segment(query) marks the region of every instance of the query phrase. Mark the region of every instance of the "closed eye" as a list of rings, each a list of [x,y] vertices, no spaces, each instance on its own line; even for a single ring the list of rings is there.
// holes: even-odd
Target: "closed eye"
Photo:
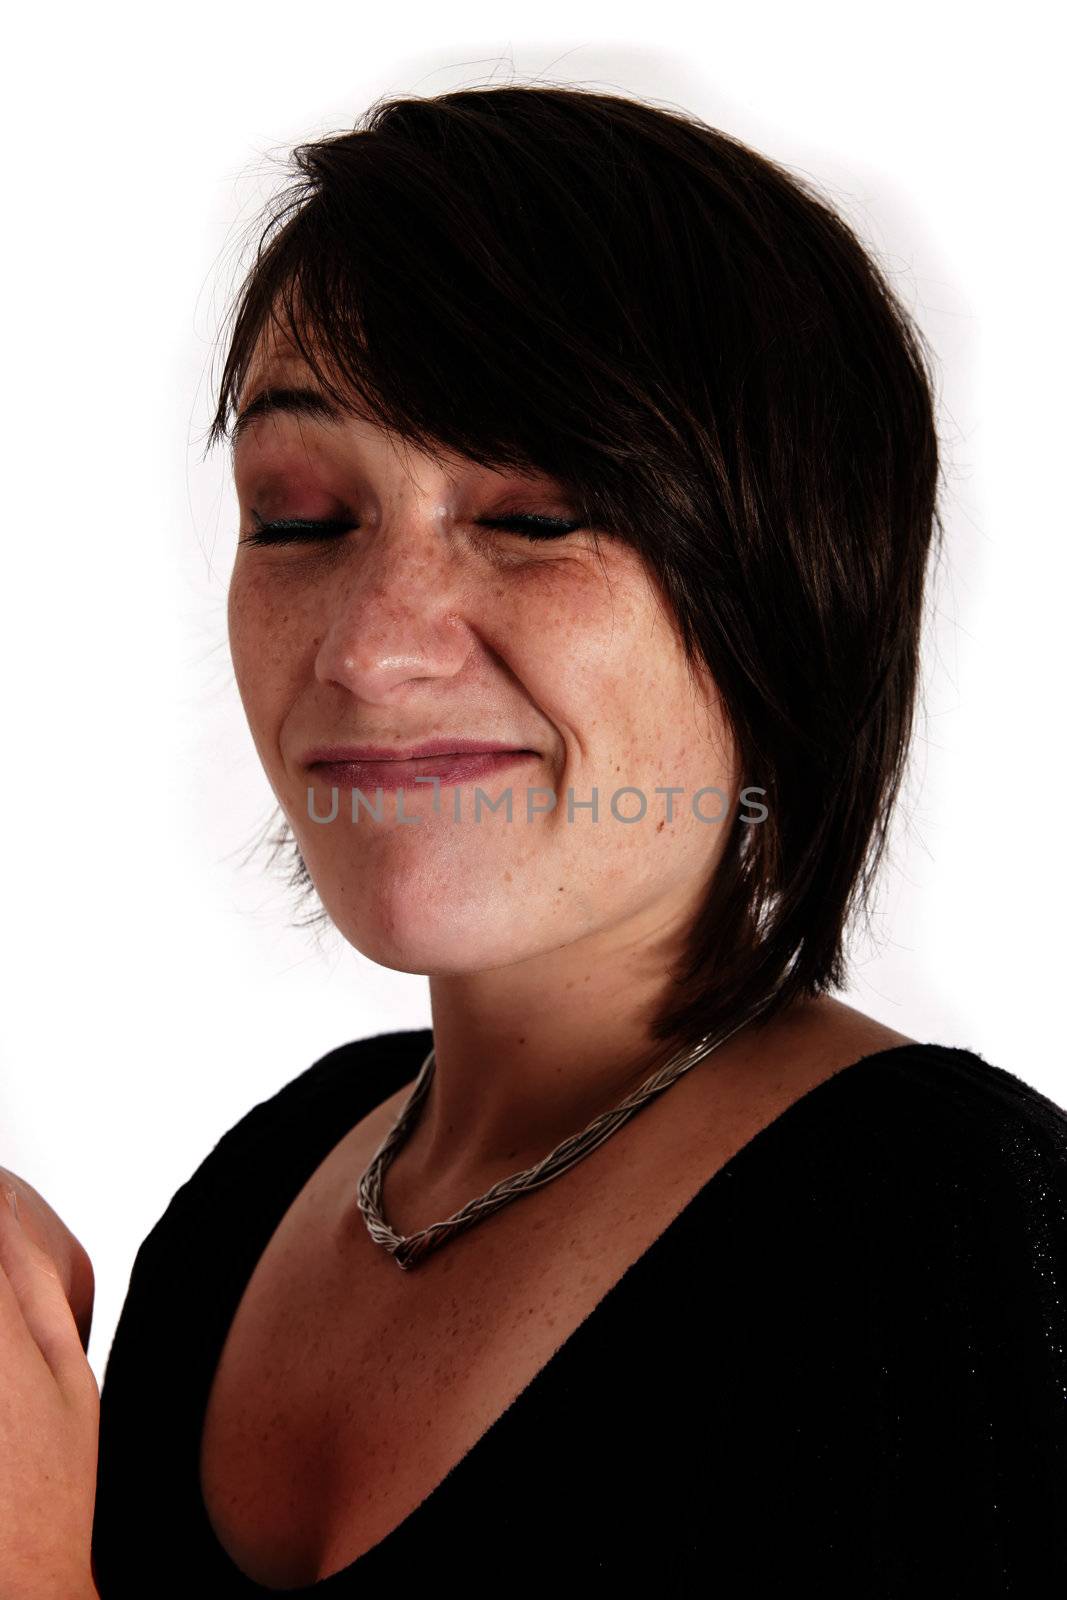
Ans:
[[[492,519],[478,519],[478,525],[513,531],[530,540],[538,540],[560,538],[579,530],[582,526],[581,521],[555,518],[534,514],[514,514],[504,518]]]
[[[252,511],[253,530],[238,541],[243,544],[268,545],[329,540],[349,531],[355,524],[347,519],[322,520],[306,519],[281,519],[265,523],[256,511]]]
[[[281,519],[265,523],[257,513],[253,512],[253,530],[238,541],[243,544],[263,545],[330,540],[351,531],[356,524],[346,519]],[[503,518],[477,520],[477,525],[514,533],[532,541],[557,539],[579,530],[583,525],[580,521],[548,517],[537,514],[514,514]]]

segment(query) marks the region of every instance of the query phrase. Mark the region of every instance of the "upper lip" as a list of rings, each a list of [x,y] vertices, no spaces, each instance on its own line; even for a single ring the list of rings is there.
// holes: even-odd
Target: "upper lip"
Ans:
[[[308,766],[323,763],[339,763],[349,761],[400,761],[457,754],[461,755],[526,751],[527,747],[501,741],[450,737],[440,737],[408,746],[362,745],[343,745],[317,747],[310,750],[303,756],[303,764]]]

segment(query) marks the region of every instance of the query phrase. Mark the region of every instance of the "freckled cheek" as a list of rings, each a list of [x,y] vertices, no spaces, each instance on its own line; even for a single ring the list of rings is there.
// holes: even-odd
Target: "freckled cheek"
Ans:
[[[730,766],[730,756],[720,748],[721,728],[706,726],[684,674],[673,672],[671,662],[657,662],[642,654],[638,638],[630,636],[619,653],[608,658],[586,659],[584,676],[572,683],[568,702],[581,717],[583,727],[595,728],[595,747],[600,758],[608,761],[612,778],[618,783],[638,786],[677,785],[693,791],[705,784],[721,784]]]
[[[575,635],[558,654],[560,684],[565,686],[566,704],[599,760],[608,761],[615,775],[657,765],[667,750],[677,750],[678,697],[662,694],[650,679],[647,660],[642,655],[639,639],[617,627],[614,640],[585,633]]]
[[[650,782],[697,787],[705,783],[719,783],[730,762],[730,753],[720,748],[724,733],[718,709],[691,680],[681,645],[638,595],[621,597],[617,588],[615,608],[574,642],[573,658],[581,664],[582,682],[575,687],[586,707],[595,707],[602,741],[619,782],[640,785]]]
[[[228,595],[228,626],[231,656],[241,698],[255,731],[262,732],[284,715],[304,651],[301,645],[303,627],[299,607],[291,604],[260,578],[234,575]]]
[[[526,691],[560,731],[575,758],[582,752],[599,762],[614,745],[619,711],[613,700],[612,685],[599,642],[569,614],[545,612],[538,616],[528,611],[523,614],[521,628],[511,630],[503,652]]]

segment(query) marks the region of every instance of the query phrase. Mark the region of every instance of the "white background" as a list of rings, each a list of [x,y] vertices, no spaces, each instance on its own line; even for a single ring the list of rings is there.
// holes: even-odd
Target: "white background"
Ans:
[[[281,181],[291,144],[350,126],[376,97],[536,78],[583,84],[687,109],[818,182],[876,253],[937,352],[948,536],[911,780],[879,909],[879,942],[860,944],[850,1002],[917,1038],[968,1046],[1066,1104],[1067,1068],[1061,1037],[1061,640],[1064,626],[1062,138],[1055,114],[1060,59],[1036,5],[715,5],[500,4],[184,3],[177,7],[55,5],[6,24],[3,100],[4,327],[0,789],[4,838],[0,1032],[0,1161],[40,1189],[90,1251],[98,1283],[90,1362],[100,1379],[137,1246],[179,1185],[240,1115],[338,1043],[379,1031],[429,1025],[426,979],[374,967],[331,932],[322,947],[286,924],[290,904],[280,879],[241,859],[274,810],[232,682],[224,609],[236,524],[223,451],[201,461],[213,352],[251,221]]]

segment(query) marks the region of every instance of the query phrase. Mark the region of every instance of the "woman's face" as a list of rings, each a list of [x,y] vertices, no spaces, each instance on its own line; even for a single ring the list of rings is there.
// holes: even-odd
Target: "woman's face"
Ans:
[[[516,527],[485,524],[521,513],[567,519],[573,510],[550,480],[485,470],[464,459],[422,457],[368,421],[272,409],[239,427],[234,459],[241,531],[229,592],[229,633],[238,686],[258,753],[322,901],[342,935],[366,957],[389,968],[427,974],[464,973],[502,966],[585,940],[630,943],[684,928],[698,907],[728,828],[727,800],[702,788],[733,792],[733,755],[710,681],[691,682],[678,636],[657,586],[632,548],[602,532],[599,555],[587,530],[533,542]],[[432,740],[492,741],[526,752],[470,778],[446,759],[341,772],[313,764],[328,747],[383,746],[394,752]],[[266,390],[319,389],[303,362],[273,346],[252,367],[241,398],[241,413]],[[293,519],[326,519],[342,531],[296,542],[249,542],[257,526]],[[380,821],[362,804],[352,820],[352,781],[374,805],[381,784]]]

